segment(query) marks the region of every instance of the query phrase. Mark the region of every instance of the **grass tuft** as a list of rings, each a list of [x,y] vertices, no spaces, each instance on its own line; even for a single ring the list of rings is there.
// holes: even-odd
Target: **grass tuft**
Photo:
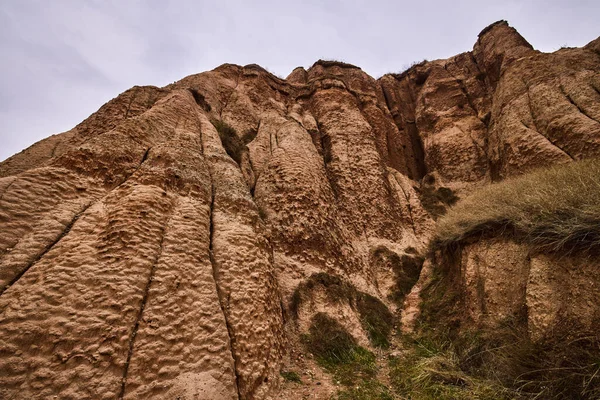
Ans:
[[[378,381],[377,380],[369,379],[361,382],[357,385],[338,392],[337,396],[337,400],[393,400],[394,398],[387,387]]]
[[[595,253],[600,249],[600,160],[594,159],[553,166],[482,188],[458,203],[438,222],[436,233],[432,243],[433,250],[448,248],[472,237],[488,234],[500,235],[507,234],[514,235],[537,251],[568,253],[572,252]]]
[[[240,165],[243,153],[248,152],[248,148],[240,138],[239,138],[235,129],[224,121],[213,119],[211,122],[219,134],[223,146],[229,156]]]
[[[377,298],[366,293],[358,292],[357,296],[356,305],[359,312],[362,326],[367,333],[370,342],[373,346],[381,348],[388,348],[390,344],[388,339],[394,323],[394,319],[393,315],[385,305]]]
[[[302,384],[302,381],[300,377],[297,372],[291,371],[282,371],[284,370],[280,371],[280,375],[287,381]]]
[[[358,345],[355,339],[347,332],[345,328],[334,319],[323,313],[317,313],[312,319],[308,334],[303,336],[302,339],[307,348],[315,357],[319,365],[333,374],[334,380],[345,385],[351,385],[360,380],[373,378],[376,373],[375,356],[369,351]]]

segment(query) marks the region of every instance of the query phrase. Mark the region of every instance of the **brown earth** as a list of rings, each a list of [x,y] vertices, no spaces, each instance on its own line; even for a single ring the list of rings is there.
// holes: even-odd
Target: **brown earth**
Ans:
[[[72,130],[45,139],[0,163],[0,398],[50,398],[73,399],[157,398],[188,399],[263,399],[290,398],[327,398],[336,388],[320,370],[313,390],[292,390],[280,377],[280,369],[317,368],[298,340],[314,314],[324,312],[339,320],[365,348],[370,345],[351,303],[332,303],[318,286],[303,300],[297,317],[289,310],[294,291],[313,274],[324,273],[341,278],[361,291],[375,296],[396,312],[393,258],[425,251],[437,217],[460,196],[477,187],[542,166],[600,155],[600,38],[581,48],[566,48],[550,54],[539,52],[502,20],[483,30],[472,50],[446,60],[425,61],[400,74],[388,74],[376,80],[357,67],[336,61],[318,61],[308,70],[298,67],[284,80],[257,66],[222,65],[215,70],[187,77],[165,88],[135,87],[113,99]],[[557,262],[544,256],[525,261],[517,243],[482,243],[464,251],[465,279],[487,281],[483,296],[473,292],[472,318],[483,316],[479,305],[498,316],[524,304],[534,310],[529,322],[533,336],[552,328],[559,311],[545,305],[566,302],[569,315],[584,319],[597,312],[597,274],[591,266],[576,274],[566,263],[550,275],[545,265]],[[560,293],[552,288],[568,276],[570,284]],[[506,289],[507,275],[515,276],[519,284]],[[509,271],[494,267],[509,258]],[[387,258],[377,261],[384,250]]]

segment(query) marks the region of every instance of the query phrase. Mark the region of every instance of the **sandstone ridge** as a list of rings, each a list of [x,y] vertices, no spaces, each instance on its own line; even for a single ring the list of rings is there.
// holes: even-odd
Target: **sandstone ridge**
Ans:
[[[343,62],[318,60],[308,69],[298,67],[284,80],[257,65],[223,65],[163,87],[136,86],[119,95],[70,131],[48,137],[0,164],[0,398],[122,399],[255,399],[300,398],[307,393],[328,399],[336,385],[319,369],[319,385],[290,386],[279,373],[286,368],[314,368],[303,341],[318,319],[331,318],[348,331],[357,345],[371,350],[378,346],[365,309],[386,309],[396,320],[417,277],[437,220],[456,201],[481,187],[542,167],[600,156],[600,38],[581,48],[564,48],[552,53],[540,53],[503,20],[482,30],[472,50],[445,60],[423,61],[403,72],[374,79],[357,67]],[[560,313],[546,310],[538,297],[524,297],[526,283],[535,273],[555,285],[560,275],[546,277],[547,256],[531,259],[518,243],[496,241],[468,245],[456,265],[466,271],[467,279],[492,281],[484,300],[472,285],[466,295],[495,304],[508,273],[521,279],[515,307],[530,302],[532,335],[544,333]],[[510,270],[484,272],[478,267],[514,256]],[[573,311],[586,301],[568,290],[560,295]],[[575,291],[583,289],[585,277],[570,276]],[[598,308],[586,306],[582,318],[592,319]],[[477,320],[482,310],[468,309]],[[538,293],[552,290],[540,283]],[[597,277],[588,267],[582,274]],[[500,314],[511,311],[497,305]]]

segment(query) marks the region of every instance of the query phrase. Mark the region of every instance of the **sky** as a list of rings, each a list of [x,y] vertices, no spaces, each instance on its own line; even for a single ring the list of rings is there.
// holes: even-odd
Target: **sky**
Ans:
[[[188,75],[212,69],[226,62],[243,65],[255,63],[284,78],[297,66],[309,67],[318,59],[336,59],[357,65],[375,78],[389,72],[400,72],[416,61],[446,58],[471,49],[480,31],[494,21],[505,19],[538,50],[550,52],[565,46],[583,46],[600,35],[600,1],[596,0],[409,1],[377,0],[237,1],[215,0],[0,0],[0,161],[52,134],[69,130],[99,108],[103,104],[134,85],[164,86]]]

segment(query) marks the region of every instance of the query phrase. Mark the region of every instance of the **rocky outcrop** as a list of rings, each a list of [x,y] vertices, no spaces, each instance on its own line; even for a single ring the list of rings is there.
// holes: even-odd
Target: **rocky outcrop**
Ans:
[[[164,88],[134,87],[114,99],[72,130],[46,139],[0,163],[0,398],[157,398],[252,399],[277,398],[281,363],[315,315],[328,313],[352,332],[361,345],[369,346],[356,299],[376,299],[378,306],[397,311],[420,269],[415,253],[423,252],[439,215],[459,197],[476,187],[540,166],[595,156],[600,152],[600,47],[598,39],[582,49],[563,49],[551,54],[536,52],[515,30],[502,21],[483,30],[473,50],[446,60],[424,61],[401,73],[374,79],[357,67],[336,61],[317,61],[310,69],[297,68],[284,80],[255,65],[223,65],[211,71],[187,77]],[[574,297],[572,290],[558,295],[551,288],[552,282],[572,273],[570,269],[536,281],[548,259],[514,262],[523,283],[514,288],[514,307],[535,303],[540,296]],[[325,285],[317,285],[298,305],[298,317],[291,312],[292,297],[316,274],[326,274],[354,289],[349,300],[331,302]],[[465,276],[488,282],[488,290],[509,272],[495,273],[470,260],[485,249],[465,250]],[[541,310],[531,318],[530,328],[544,333],[559,310]],[[474,299],[500,314],[512,312],[495,303],[494,295],[476,292]],[[572,277],[573,290],[582,290],[583,278]],[[473,308],[474,320],[486,313]]]
[[[507,322],[521,324],[534,342],[561,337],[577,338],[596,335],[600,327],[596,302],[600,295],[598,284],[600,271],[594,259],[584,255],[533,254],[527,246],[501,237],[477,241],[466,245],[452,254],[447,254],[434,261],[439,265],[444,265],[455,277],[452,290],[459,290],[461,294],[459,301],[453,304],[461,310],[458,315],[463,330],[475,328],[495,329]]]

